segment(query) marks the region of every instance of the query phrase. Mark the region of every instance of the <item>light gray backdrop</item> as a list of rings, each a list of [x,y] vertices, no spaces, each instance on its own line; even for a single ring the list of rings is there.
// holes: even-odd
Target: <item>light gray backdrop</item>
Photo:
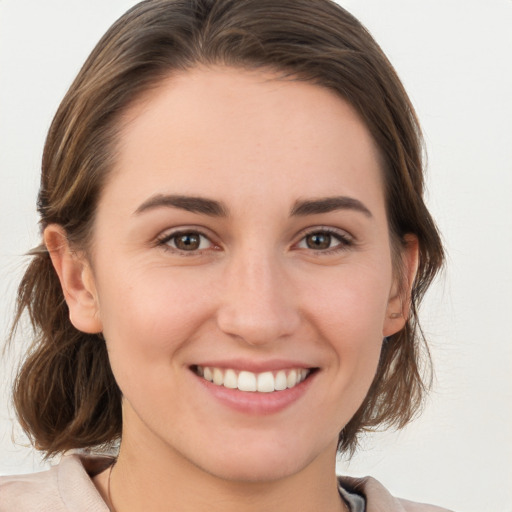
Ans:
[[[343,0],[339,1],[365,23],[397,68],[422,121],[429,155],[428,202],[443,233],[449,255],[446,273],[429,295],[423,312],[425,331],[430,342],[437,376],[434,392],[423,416],[403,432],[378,434],[364,440],[364,449],[349,463],[340,461],[339,471],[357,475],[370,474],[380,479],[397,495],[470,512],[512,512],[512,28],[512,0]],[[78,69],[100,36],[120,14],[136,2],[132,0],[0,0],[0,336],[4,339],[11,319],[16,286],[24,264],[22,254],[38,242],[35,209],[39,167],[44,138],[54,111]],[[39,455],[18,443],[26,443],[15,424],[8,400],[12,370],[15,360],[6,358],[1,369],[0,422],[0,473],[28,472],[41,466]]]

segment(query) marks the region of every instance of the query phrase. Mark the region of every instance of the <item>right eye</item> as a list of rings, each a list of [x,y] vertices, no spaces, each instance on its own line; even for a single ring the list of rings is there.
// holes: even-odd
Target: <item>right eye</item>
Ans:
[[[168,234],[158,240],[158,245],[168,247],[172,250],[183,252],[189,252],[200,251],[212,248],[214,245],[206,236],[196,231],[181,231]]]

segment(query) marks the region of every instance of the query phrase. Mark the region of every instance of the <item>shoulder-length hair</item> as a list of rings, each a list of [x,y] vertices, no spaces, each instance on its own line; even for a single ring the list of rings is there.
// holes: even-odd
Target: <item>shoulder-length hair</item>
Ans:
[[[42,229],[54,222],[64,227],[71,245],[86,249],[100,193],[115,160],[120,117],[136,99],[168,77],[199,65],[222,65],[240,68],[273,70],[286,79],[308,81],[331,90],[354,107],[372,135],[379,152],[384,179],[387,213],[396,269],[400,268],[400,248],[407,234],[414,234],[419,242],[419,267],[412,291],[410,315],[404,328],[383,342],[379,367],[361,408],[339,434],[339,450],[353,450],[359,432],[385,425],[402,427],[414,416],[429,385],[430,360],[418,326],[417,307],[444,259],[440,236],[423,200],[424,180],[421,133],[411,102],[388,59],[366,29],[351,14],[330,0],[146,0],[133,7],[108,30],[90,55],[63,100],[49,130],[44,151],[38,207]],[[50,455],[73,448],[90,447],[112,443],[122,434],[121,395],[111,371],[103,337],[78,331],[71,324],[66,302],[46,248],[42,245],[31,252],[32,260],[19,287],[13,333],[24,311],[28,312],[36,336],[15,383],[14,400],[20,422],[37,447]]]

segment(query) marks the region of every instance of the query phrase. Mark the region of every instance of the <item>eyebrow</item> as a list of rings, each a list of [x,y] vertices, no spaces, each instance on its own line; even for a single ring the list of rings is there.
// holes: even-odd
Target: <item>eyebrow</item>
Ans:
[[[345,196],[335,196],[331,197],[328,197],[316,199],[297,200],[291,210],[291,216],[303,216],[327,213],[339,210],[353,210],[362,213],[367,217],[372,218],[372,213],[362,202],[357,199]]]
[[[163,207],[167,207],[176,208],[213,217],[227,217],[228,213],[227,209],[221,202],[214,200],[200,197],[180,195],[171,195],[157,194],[145,201],[135,210],[135,214],[139,214],[151,210]]]
[[[135,210],[135,214],[140,214],[147,211],[163,207],[172,208],[176,208],[199,214],[215,217],[227,217],[229,213],[225,205],[221,202],[211,199],[201,197],[181,195],[170,195],[158,194],[151,197],[145,201]],[[335,196],[316,199],[309,199],[297,200],[292,207],[290,214],[292,216],[304,216],[327,213],[339,210],[354,210],[362,213],[371,219],[372,214],[368,208],[360,201],[354,198],[343,196]]]

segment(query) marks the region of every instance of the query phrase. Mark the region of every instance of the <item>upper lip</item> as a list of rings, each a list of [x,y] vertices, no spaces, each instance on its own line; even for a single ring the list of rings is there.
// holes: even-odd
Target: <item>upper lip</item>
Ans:
[[[223,369],[231,369],[241,371],[249,371],[253,373],[261,373],[267,371],[275,371],[293,369],[311,369],[316,367],[313,365],[295,360],[275,359],[263,361],[259,361],[243,359],[230,359],[228,360],[210,360],[204,361],[191,365],[193,367],[211,367]]]

